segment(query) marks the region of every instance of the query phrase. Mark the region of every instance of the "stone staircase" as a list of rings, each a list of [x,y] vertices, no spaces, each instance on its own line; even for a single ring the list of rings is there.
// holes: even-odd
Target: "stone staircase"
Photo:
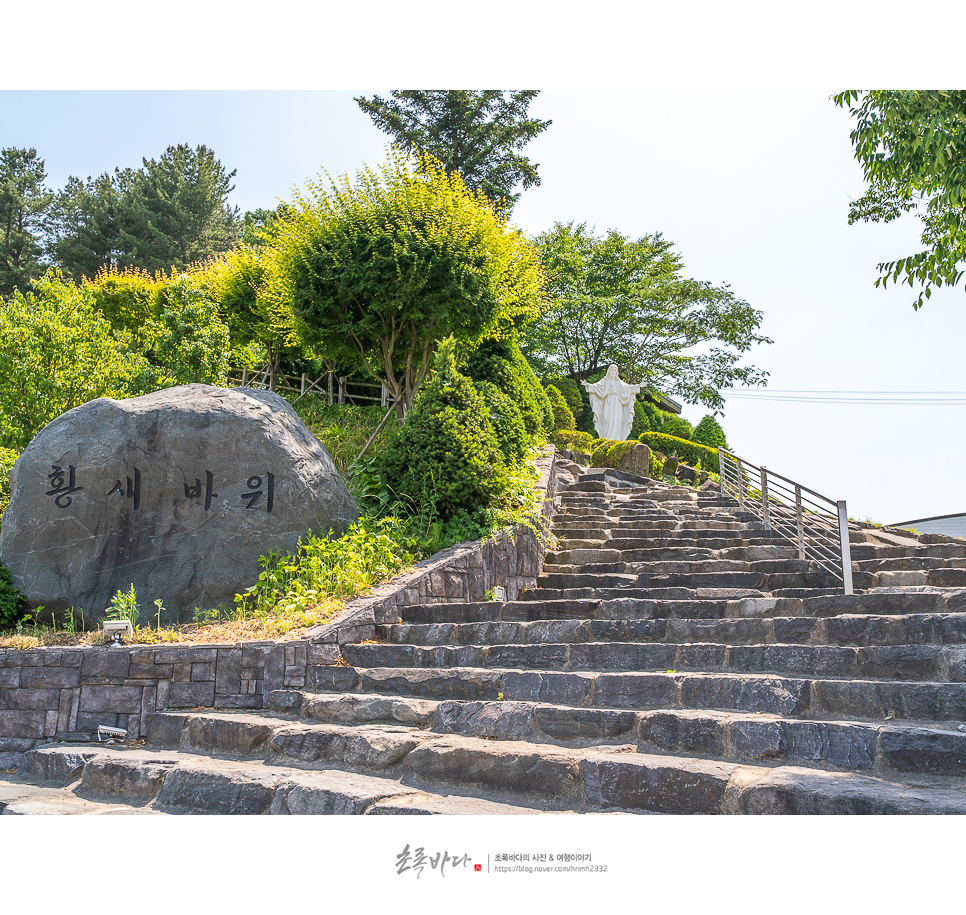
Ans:
[[[966,813],[966,589],[966,542],[856,531],[853,548],[855,595],[845,596],[825,572],[797,559],[797,552],[717,493],[659,484],[615,471],[589,471],[560,495],[554,526],[557,543],[536,586],[511,602],[439,603],[404,607],[398,622],[378,628],[376,641],[346,645],[340,665],[311,667],[308,688],[273,691],[264,712],[165,712],[152,715],[144,748],[52,745],[24,753],[17,773],[0,784],[3,813],[533,814],[546,812],[681,813]]]

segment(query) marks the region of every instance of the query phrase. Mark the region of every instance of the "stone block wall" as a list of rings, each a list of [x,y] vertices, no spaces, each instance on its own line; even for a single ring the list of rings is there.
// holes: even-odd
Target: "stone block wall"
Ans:
[[[459,545],[429,559],[365,597],[350,602],[335,621],[309,631],[303,639],[283,642],[270,641],[192,646],[142,645],[107,647],[0,649],[0,762],[49,741],[90,739],[100,725],[124,728],[132,739],[146,734],[146,717],[155,711],[193,709],[264,709],[268,693],[275,689],[305,687],[310,668],[338,663],[345,643],[373,637],[375,625],[395,621],[400,606],[417,603],[483,599],[486,592],[498,585],[507,588],[509,600],[534,582],[542,570],[546,540],[529,527],[521,525],[490,540]],[[557,471],[552,453],[537,462],[541,475],[538,486],[544,495],[542,523],[550,525]]]

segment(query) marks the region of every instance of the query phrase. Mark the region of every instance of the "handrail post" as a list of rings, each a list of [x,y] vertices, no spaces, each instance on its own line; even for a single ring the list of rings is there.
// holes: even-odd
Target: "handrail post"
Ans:
[[[849,596],[854,593],[852,576],[850,543],[848,525],[848,518],[845,499],[837,502],[838,522],[841,551],[843,575],[844,593]]]
[[[744,512],[744,489],[745,491],[743,469],[740,460],[736,462],[737,472],[737,483],[739,507]]]
[[[243,387],[247,386],[247,371],[248,373],[247,367],[243,367],[242,373],[242,377],[241,386]]]
[[[800,485],[795,484],[795,506],[797,542],[800,560],[805,560],[805,546],[803,516],[802,497]]]
[[[766,469],[763,465],[761,468],[761,487],[762,515],[765,529],[770,529],[770,518]]]

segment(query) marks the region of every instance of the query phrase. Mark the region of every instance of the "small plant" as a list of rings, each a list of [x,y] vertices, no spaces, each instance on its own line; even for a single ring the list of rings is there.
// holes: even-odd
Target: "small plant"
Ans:
[[[156,617],[157,629],[160,633],[161,627],[161,615],[164,610],[163,604],[162,600],[159,598],[154,601],[157,611]]]
[[[118,591],[115,595],[105,613],[106,620],[119,621],[126,620],[130,622],[133,629],[137,630],[140,615],[140,611],[134,585],[132,582],[129,592]]]

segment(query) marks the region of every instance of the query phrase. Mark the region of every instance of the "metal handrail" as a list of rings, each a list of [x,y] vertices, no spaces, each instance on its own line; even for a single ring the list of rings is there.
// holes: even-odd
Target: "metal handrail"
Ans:
[[[835,501],[788,478],[753,464],[720,447],[718,453],[722,493],[736,498],[742,510],[750,512],[761,519],[766,529],[773,530],[798,548],[799,559],[813,561],[842,582],[845,594],[854,594],[846,500]]]

